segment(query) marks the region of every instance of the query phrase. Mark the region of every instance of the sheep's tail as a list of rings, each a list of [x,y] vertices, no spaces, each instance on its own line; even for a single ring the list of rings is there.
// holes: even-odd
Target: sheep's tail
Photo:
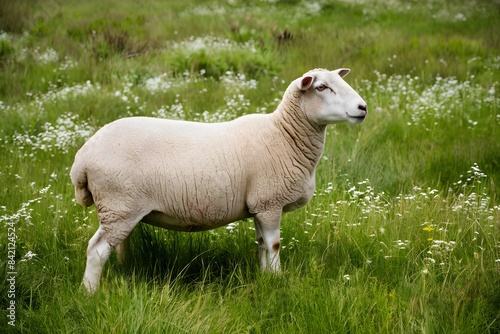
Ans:
[[[71,180],[75,188],[75,193],[76,201],[80,204],[87,207],[92,205],[94,202],[92,194],[88,188],[88,183],[86,170],[85,166],[80,163],[76,160],[72,167],[70,174]]]

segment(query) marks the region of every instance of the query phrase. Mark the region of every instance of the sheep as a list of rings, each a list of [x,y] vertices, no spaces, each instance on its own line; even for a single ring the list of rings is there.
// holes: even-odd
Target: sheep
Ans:
[[[162,228],[189,232],[210,230],[246,218],[253,217],[261,269],[280,273],[280,222],[282,214],[303,206],[312,198],[315,188],[315,170],[323,151],[327,125],[340,122],[362,123],[367,114],[366,102],[342,78],[349,73],[349,69],[341,68],[333,71],[316,69],[291,82],[276,110],[268,114],[249,114],[227,122],[215,123],[203,123],[142,117],[130,117],[119,119],[104,126],[91,137],[76,154],[70,173],[77,202],[84,206],[96,205],[100,226],[88,243],[86,267],[82,284],[90,294],[97,290],[103,266],[115,247],[120,258],[125,257],[128,235],[140,221]]]

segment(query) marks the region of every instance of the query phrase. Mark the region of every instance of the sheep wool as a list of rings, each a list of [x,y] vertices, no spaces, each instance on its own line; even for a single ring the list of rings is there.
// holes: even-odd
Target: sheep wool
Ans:
[[[126,254],[127,237],[139,222],[174,230],[192,232],[212,229],[253,216],[262,270],[280,272],[280,222],[282,213],[304,206],[312,197],[315,187],[315,170],[323,151],[327,124],[340,122],[361,123],[367,115],[366,102],[342,79],[351,70],[342,68],[332,71],[317,69],[308,72],[290,84],[276,110],[269,114],[249,114],[231,121],[218,123],[202,123],[141,117],[122,118],[106,125],[94,134],[77,153],[70,174],[77,202],[85,206],[96,205],[100,226],[89,242],[83,284],[90,293],[98,289],[102,268],[115,247],[120,257]]]

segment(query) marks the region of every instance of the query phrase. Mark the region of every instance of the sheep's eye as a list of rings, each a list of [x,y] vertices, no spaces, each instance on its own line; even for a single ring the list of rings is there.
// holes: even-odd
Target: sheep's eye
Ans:
[[[321,85],[315,88],[319,91],[324,91],[325,89],[329,89],[331,92],[336,93],[332,88],[324,84]]]

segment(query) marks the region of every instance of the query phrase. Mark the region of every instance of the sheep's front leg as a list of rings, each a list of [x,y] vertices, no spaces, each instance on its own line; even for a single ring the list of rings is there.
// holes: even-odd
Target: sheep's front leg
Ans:
[[[280,224],[281,212],[273,214],[266,213],[260,214],[255,214],[254,221],[256,233],[256,237],[259,249],[259,257],[262,270],[268,270],[275,273],[280,273],[280,259],[279,255],[280,245]]]
[[[262,233],[256,219],[254,221],[256,234],[256,238],[258,246],[260,263],[262,270],[266,270],[267,268],[267,250]]]

